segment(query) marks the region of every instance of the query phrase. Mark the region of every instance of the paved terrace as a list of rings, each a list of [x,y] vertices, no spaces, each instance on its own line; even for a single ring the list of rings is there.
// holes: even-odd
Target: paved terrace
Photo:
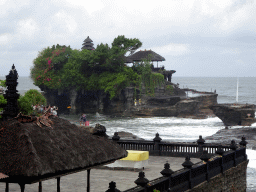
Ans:
[[[117,189],[122,191],[137,186],[134,182],[138,177],[139,170],[121,170],[99,169],[91,169],[91,192],[105,192],[108,188],[110,182],[112,181],[116,182]],[[185,158],[175,157],[151,156],[149,158],[149,165],[144,170],[146,178],[150,180],[163,176],[159,173],[164,169],[164,165],[167,160],[170,164],[170,168],[174,171],[184,168],[181,164],[185,161]],[[60,184],[61,192],[79,192],[86,191],[87,175],[87,171],[83,171],[77,173],[66,176],[61,177]],[[53,192],[57,191],[57,179],[50,179],[42,182],[42,188],[44,192]],[[25,192],[37,192],[38,190],[39,183],[34,183],[36,184],[26,185]],[[20,192],[20,188],[18,184],[9,183],[9,192]],[[0,192],[5,192],[5,183],[0,183]],[[191,161],[194,163],[200,162],[200,159],[191,158]]]

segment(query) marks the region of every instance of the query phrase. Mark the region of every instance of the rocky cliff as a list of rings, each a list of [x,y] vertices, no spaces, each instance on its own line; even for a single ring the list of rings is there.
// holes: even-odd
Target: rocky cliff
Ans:
[[[69,113],[73,114],[86,113],[96,113],[96,112],[118,116],[173,116],[184,117],[191,116],[202,117],[202,110],[207,109],[209,106],[217,103],[217,94],[213,93],[193,98],[186,98],[186,94],[184,90],[178,88],[178,86],[170,82],[166,81],[163,85],[156,88],[154,97],[145,94],[146,91],[143,87],[141,95],[139,90],[132,87],[127,87],[121,91],[117,98],[110,100],[109,95],[102,91],[82,91],[84,90],[76,91],[75,89],[65,90],[51,90],[44,87],[40,87],[48,101],[48,104],[59,106],[59,113]],[[169,90],[170,84],[174,88]],[[71,105],[71,109],[66,108]]]

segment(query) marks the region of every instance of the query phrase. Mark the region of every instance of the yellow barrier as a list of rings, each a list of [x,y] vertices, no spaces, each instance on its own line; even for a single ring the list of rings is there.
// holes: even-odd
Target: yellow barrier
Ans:
[[[135,161],[140,161],[147,160],[149,157],[149,151],[140,151],[130,150],[126,150],[128,153],[127,157],[126,157],[122,159],[119,160]]]

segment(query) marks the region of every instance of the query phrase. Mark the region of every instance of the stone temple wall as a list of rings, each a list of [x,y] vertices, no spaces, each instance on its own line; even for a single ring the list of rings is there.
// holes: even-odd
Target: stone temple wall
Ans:
[[[209,182],[206,181],[197,186],[190,190],[185,191],[188,192],[245,192],[246,190],[246,172],[248,161],[246,161],[226,171],[222,174],[220,174],[212,178],[211,178]]]

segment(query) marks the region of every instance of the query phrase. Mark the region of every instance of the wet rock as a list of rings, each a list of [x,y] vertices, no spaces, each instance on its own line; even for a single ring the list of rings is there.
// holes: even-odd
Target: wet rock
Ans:
[[[98,124],[96,124],[95,127],[89,126],[80,126],[80,127],[85,129],[92,134],[95,135],[108,137],[107,133],[106,135],[106,130],[105,126]]]
[[[122,132],[117,132],[119,137],[121,138],[119,139],[126,140],[144,140],[144,139],[137,136],[129,132],[120,131]]]
[[[236,128],[232,128],[230,127],[227,129],[224,128],[220,130],[213,135],[205,138],[206,142],[210,143],[211,142],[217,143],[230,144],[231,142],[231,140],[235,140],[237,144],[242,140],[240,139],[244,136],[245,137],[247,142],[248,142],[247,147],[249,149],[256,149],[256,127],[250,127]]]

